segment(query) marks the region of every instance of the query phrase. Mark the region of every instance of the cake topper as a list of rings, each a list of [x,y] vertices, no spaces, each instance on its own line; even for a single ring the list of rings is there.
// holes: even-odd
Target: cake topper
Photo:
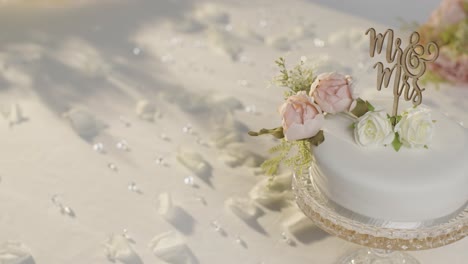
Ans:
[[[394,33],[392,29],[388,29],[384,34],[376,34],[375,28],[370,28],[365,32],[370,38],[370,48],[369,53],[370,57],[374,57],[375,53],[380,54],[386,39],[386,61],[389,66],[385,68],[384,63],[380,62],[374,63],[374,69],[377,68],[377,89],[379,92],[382,88],[382,84],[386,89],[389,86],[391,78],[393,77],[393,88],[394,100],[392,116],[397,116],[400,97],[403,95],[406,101],[412,101],[415,106],[422,104],[422,94],[425,89],[418,84],[419,78],[426,72],[426,62],[431,62],[436,60],[439,54],[439,48],[435,42],[429,42],[424,46],[419,44],[420,36],[418,32],[411,33],[408,44],[404,49],[401,47],[402,43],[400,38],[394,39]]]

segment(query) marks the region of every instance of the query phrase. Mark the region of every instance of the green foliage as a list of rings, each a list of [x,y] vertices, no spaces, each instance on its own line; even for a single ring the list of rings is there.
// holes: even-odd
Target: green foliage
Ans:
[[[399,115],[395,116],[389,117],[391,124],[392,122],[393,127],[394,127],[401,121],[402,117],[401,115]]]
[[[395,137],[392,143],[393,148],[398,152],[400,149],[402,145],[402,142],[401,144],[399,133],[395,133]]]
[[[297,173],[301,173],[309,167],[312,161],[312,153],[311,146],[317,146],[324,141],[324,135],[322,129],[317,135],[311,138],[307,139],[292,141],[286,141],[284,138],[281,143],[274,147],[269,150],[270,154],[274,154],[277,153],[277,155],[263,162],[261,166],[262,170],[268,175],[274,175],[278,173],[281,164],[284,164],[292,169]]]
[[[264,161],[261,165],[262,170],[268,175],[273,175],[277,174],[281,164],[286,158],[288,155],[292,147],[292,144],[284,139],[283,139],[279,145],[272,147],[269,151],[270,154],[277,154],[277,155]]]
[[[295,94],[300,91],[304,91],[307,93],[309,93],[311,85],[314,81],[313,70],[310,68],[306,68],[303,61],[298,65],[291,70],[286,69],[285,59],[281,57],[274,62],[277,64],[280,69],[280,74],[274,80],[279,86],[286,87],[290,89],[285,93],[285,97]]]
[[[284,139],[284,135],[282,127],[271,129],[262,129],[258,132],[249,131],[249,135],[253,136],[257,136],[265,134],[269,134],[282,139],[280,144],[274,147],[269,150],[270,154],[277,154],[273,157],[264,161],[261,166],[262,170],[268,175],[273,175],[277,174],[282,164],[284,164],[290,167],[297,172],[301,172],[309,167],[312,160],[311,146],[317,146],[324,141],[324,135],[322,130],[316,136],[307,139],[292,141],[288,141]],[[305,67],[303,60],[302,62],[291,70],[287,69],[284,58],[279,58],[275,63],[277,64],[280,70],[280,74],[273,79],[277,85],[290,89],[284,93],[286,98],[301,91],[309,93],[311,85],[314,82],[313,69]]]
[[[366,101],[366,104],[368,111],[375,111],[375,107],[368,101]]]
[[[314,146],[318,146],[322,143],[323,143],[325,139],[323,130],[320,130],[314,137],[307,139],[304,140],[309,141],[310,144]]]
[[[276,127],[278,128],[268,129],[263,128],[258,132],[253,131],[249,131],[248,134],[251,136],[257,136],[262,135],[269,134],[275,137],[276,138],[280,139],[284,138],[283,127]]]
[[[371,103],[360,98],[357,98],[356,100],[356,104],[355,108],[350,112],[357,117],[360,117],[370,111],[374,111],[375,109],[375,108]]]
[[[285,160],[284,161],[285,165],[286,165],[293,169],[296,173],[301,174],[311,165],[312,160],[312,156],[311,143],[307,140],[297,140],[299,141],[294,141],[292,144],[296,146],[296,151],[295,155],[292,156]]]
[[[468,18],[465,19],[455,24],[448,26],[444,30],[440,32],[439,37],[444,45],[448,45],[456,54],[468,54]]]

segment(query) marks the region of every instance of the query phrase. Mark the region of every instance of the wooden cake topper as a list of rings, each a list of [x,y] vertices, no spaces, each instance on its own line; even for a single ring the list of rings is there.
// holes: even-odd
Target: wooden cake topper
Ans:
[[[419,86],[418,82],[420,77],[426,72],[426,62],[431,62],[436,60],[439,54],[439,49],[436,43],[432,42],[427,43],[426,46],[419,44],[420,38],[419,33],[414,32],[410,35],[408,44],[403,50],[401,46],[402,42],[400,38],[394,39],[394,33],[392,29],[388,29],[384,34],[376,34],[375,28],[371,28],[366,31],[366,35],[370,36],[370,45],[369,56],[374,57],[375,53],[380,54],[386,39],[386,61],[389,66],[385,67],[383,62],[378,62],[374,65],[374,69],[377,68],[377,90],[381,90],[383,84],[386,89],[390,83],[391,77],[393,77],[393,86],[394,100],[392,116],[398,116],[398,106],[400,98],[403,94],[405,101],[412,101],[415,106],[422,104],[422,92],[426,89]]]

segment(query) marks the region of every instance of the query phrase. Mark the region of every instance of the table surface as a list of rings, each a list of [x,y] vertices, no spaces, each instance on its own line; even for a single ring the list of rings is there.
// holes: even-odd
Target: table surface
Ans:
[[[321,70],[334,69],[353,75],[356,87],[365,97],[374,94],[375,75],[365,50],[353,32],[363,32],[370,27],[381,29],[399,27],[395,19],[400,16],[407,21],[424,21],[438,1],[429,1],[417,12],[407,6],[419,7],[419,1],[396,1],[392,6],[370,5],[367,13],[361,9],[368,1],[356,1],[356,5],[339,5],[339,1],[265,1],[218,1],[209,8],[205,2],[184,0],[149,1],[107,1],[97,4],[86,1],[68,4],[30,6],[5,2],[0,11],[0,103],[4,112],[19,105],[25,118],[10,125],[9,118],[0,120],[0,178],[0,243],[10,240],[20,241],[28,247],[36,263],[108,263],[103,245],[110,234],[121,234],[125,228],[134,241],[131,245],[139,259],[123,263],[164,263],[151,252],[148,244],[154,236],[172,230],[182,235],[199,263],[333,263],[357,246],[328,235],[317,229],[310,229],[299,237],[290,237],[296,244],[291,246],[282,239],[283,221],[290,211],[287,207],[276,210],[265,209],[254,225],[246,223],[226,208],[225,201],[232,197],[246,197],[255,184],[263,179],[246,166],[230,167],[225,162],[226,149],[213,146],[213,133],[227,124],[240,129],[278,126],[280,121],[275,110],[281,101],[281,89],[269,83],[277,70],[272,61],[283,55],[292,66],[301,58]],[[468,88],[443,85],[438,88],[428,84],[424,97],[426,104],[468,125]],[[468,262],[468,239],[442,248],[411,253],[424,264],[464,264]],[[184,185],[184,179],[193,174],[176,160],[177,153],[188,149],[200,153],[212,168],[210,183],[195,177],[196,186]],[[157,212],[157,196],[168,191],[184,213],[184,224],[167,222]],[[237,139],[242,147],[262,155],[275,142],[268,138],[254,139],[244,136]],[[141,120],[135,112],[135,107],[143,98],[155,104],[160,115],[153,122]],[[51,201],[54,196],[74,211],[75,217],[61,214],[58,206]],[[122,139],[128,142],[128,152],[115,147]],[[92,150],[95,143],[103,143],[105,154]],[[213,228],[214,220],[226,231],[225,237]],[[242,103],[242,109],[231,112],[235,99]],[[127,190],[132,181],[140,189],[140,193]],[[235,241],[238,237],[246,243],[244,247]],[[108,164],[113,164],[119,169],[111,170]],[[154,161],[163,158],[164,166]],[[256,109],[254,114],[245,108]],[[202,196],[206,204],[199,202]]]

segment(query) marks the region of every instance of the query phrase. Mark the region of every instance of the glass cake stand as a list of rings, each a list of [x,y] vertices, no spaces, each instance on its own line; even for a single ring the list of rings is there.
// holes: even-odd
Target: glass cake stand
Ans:
[[[414,223],[404,228],[399,227],[399,223],[393,223],[389,221],[368,218],[354,213],[335,204],[322,194],[313,180],[315,171],[312,166],[307,173],[295,174],[293,180],[293,189],[297,204],[306,215],[315,222],[318,227],[332,235],[366,247],[342,258],[338,264],[420,264],[417,260],[403,251],[411,251],[429,249],[447,245],[468,236],[468,204],[452,215],[445,218],[427,222]]]

